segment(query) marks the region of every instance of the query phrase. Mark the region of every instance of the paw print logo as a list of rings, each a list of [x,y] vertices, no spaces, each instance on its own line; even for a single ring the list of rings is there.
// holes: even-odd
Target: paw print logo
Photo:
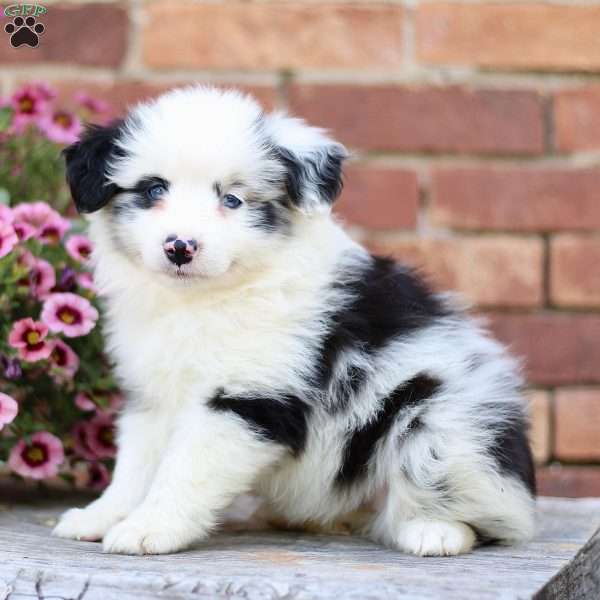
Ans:
[[[7,23],[4,28],[5,32],[10,35],[10,43],[15,48],[24,45],[34,48],[38,46],[39,42],[39,36],[45,32],[45,26],[41,23],[36,21],[35,17],[29,16],[24,19],[20,16],[16,16],[11,23]]]

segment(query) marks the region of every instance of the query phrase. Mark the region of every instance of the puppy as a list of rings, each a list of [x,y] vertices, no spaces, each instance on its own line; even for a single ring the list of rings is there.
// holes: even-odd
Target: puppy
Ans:
[[[254,100],[237,92],[195,87],[172,91],[134,109],[126,119],[111,126],[90,128],[79,142],[66,149],[67,177],[78,211],[89,214],[90,233],[95,244],[96,279],[106,303],[105,330],[119,381],[130,397],[118,423],[118,459],[112,483],[100,498],[86,508],[67,511],[53,532],[59,537],[103,541],[105,552],[147,554],[176,552],[210,535],[222,510],[239,494],[254,489],[278,515],[290,524],[331,523],[378,496],[378,503],[363,531],[374,540],[401,551],[422,555],[453,555],[469,551],[478,539],[511,542],[529,538],[533,532],[534,473],[526,435],[526,411],[517,364],[498,343],[444,296],[435,295],[412,271],[385,258],[374,257],[348,237],[332,217],[329,209],[342,188],[342,164],[347,151],[322,131],[283,114],[264,114]]]

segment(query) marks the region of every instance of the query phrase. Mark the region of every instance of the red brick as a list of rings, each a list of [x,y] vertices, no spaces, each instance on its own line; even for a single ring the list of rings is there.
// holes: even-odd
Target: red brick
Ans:
[[[550,293],[552,301],[556,304],[562,306],[587,307],[600,307],[600,237],[563,234],[552,239],[550,257]],[[600,199],[597,198],[598,208],[600,208]]]
[[[565,466],[556,465],[537,470],[538,493],[543,496],[568,497],[587,497],[600,496],[600,468],[596,467],[585,467]]]
[[[555,397],[555,419],[554,423],[555,439],[554,455],[561,460],[586,461],[600,460],[600,389],[589,388],[559,389]]]
[[[531,423],[531,427],[529,433],[529,439],[536,464],[544,464],[550,457],[551,451],[550,428],[550,419],[551,415],[550,396],[548,392],[540,390],[530,390],[527,393]]]
[[[434,171],[432,178],[432,195],[431,216],[434,224],[457,229],[481,229],[522,231],[591,230],[600,228],[600,202],[598,196],[600,185],[600,169],[505,168],[491,167],[471,167],[467,168],[445,168]]]
[[[600,65],[600,37],[597,32],[600,15],[600,6],[552,5],[539,3],[484,3],[428,3],[418,6],[416,14],[416,39],[418,60],[428,63],[443,64],[459,64],[512,69],[567,70],[597,70]]]
[[[600,383],[600,315],[590,314],[543,313],[530,315],[520,314],[499,314],[491,315],[491,326],[496,335],[511,347],[516,354],[525,358],[526,375],[531,383],[545,385],[589,383]]]
[[[373,230],[398,229],[413,229],[416,225],[419,197],[417,177],[415,172],[406,170],[356,165],[348,168],[345,179],[344,191],[336,206],[335,212],[347,223],[361,226]]]
[[[496,90],[474,90],[457,87],[442,88],[386,86],[321,85],[295,85],[290,88],[290,104],[293,111],[304,116],[310,121],[330,129],[340,140],[353,147],[374,150],[386,150],[498,154],[507,153],[538,154],[543,150],[542,107],[538,93],[526,91]]]
[[[90,3],[80,4],[70,3],[68,4],[49,4],[47,13],[37,19],[47,28],[40,38],[39,47],[33,48],[24,45],[14,49],[5,38],[0,45],[0,64],[60,63],[102,67],[118,67],[125,56],[127,44],[128,18],[126,9],[113,3]]]
[[[382,4],[368,5],[351,5],[292,2],[288,3],[265,3],[231,2],[217,4],[163,1],[147,5],[146,23],[143,32],[143,54],[146,64],[153,68],[274,69],[315,68],[369,69],[398,68],[402,63],[402,7]]]
[[[101,82],[81,80],[67,80],[51,81],[52,86],[56,87],[59,93],[59,101],[73,102],[73,94],[78,91],[85,91],[109,103],[112,115],[121,115],[138,102],[151,99],[172,88],[184,85],[189,85],[190,81],[177,81],[166,83],[155,83],[139,80],[121,80],[109,82]],[[272,110],[276,101],[276,92],[274,87],[269,85],[251,86],[244,84],[231,83],[231,84],[217,83],[216,87],[227,88],[234,88],[251,94],[268,110]],[[204,83],[195,79],[193,83]]]
[[[470,301],[480,306],[487,307],[493,306],[526,307],[539,305],[542,298],[542,262],[543,248],[540,240],[507,236],[487,236],[444,239],[419,238],[411,237],[389,242],[372,242],[368,245],[375,251],[391,255],[400,260],[422,269],[432,277],[432,281],[437,289],[451,289],[461,292]]]
[[[562,91],[557,94],[554,100],[554,114],[556,142],[557,149],[567,152],[581,150],[595,150],[600,149],[600,86],[588,87]]]

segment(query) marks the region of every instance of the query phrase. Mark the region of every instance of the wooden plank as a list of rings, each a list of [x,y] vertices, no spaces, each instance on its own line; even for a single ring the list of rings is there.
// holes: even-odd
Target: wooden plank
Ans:
[[[350,599],[517,599],[530,598],[564,567],[590,539],[591,549],[585,551],[587,558],[568,581],[589,580],[585,570],[592,567],[599,537],[590,538],[600,523],[600,499],[567,500],[542,498],[539,502],[539,533],[531,543],[514,547],[485,546],[466,556],[443,558],[418,558],[387,550],[359,537],[264,531],[222,533],[189,551],[174,555],[137,557],[102,554],[100,544],[50,538],[49,531],[59,513],[72,502],[63,498],[5,504],[0,511],[0,600],[50,599],[107,600],[143,600],[147,598],[178,598],[267,600]],[[559,595],[537,596],[542,600],[574,597]]]
[[[540,591],[535,594],[534,600],[565,600],[573,597],[579,600],[600,600],[600,527],[592,537],[569,563],[562,568]]]

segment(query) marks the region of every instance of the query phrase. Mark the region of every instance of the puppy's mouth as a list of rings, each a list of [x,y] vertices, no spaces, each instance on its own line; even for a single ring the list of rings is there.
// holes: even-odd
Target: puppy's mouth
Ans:
[[[178,266],[174,266],[169,265],[162,269],[162,272],[171,279],[183,281],[187,281],[199,278],[202,276],[197,272],[192,270],[185,265]]]

